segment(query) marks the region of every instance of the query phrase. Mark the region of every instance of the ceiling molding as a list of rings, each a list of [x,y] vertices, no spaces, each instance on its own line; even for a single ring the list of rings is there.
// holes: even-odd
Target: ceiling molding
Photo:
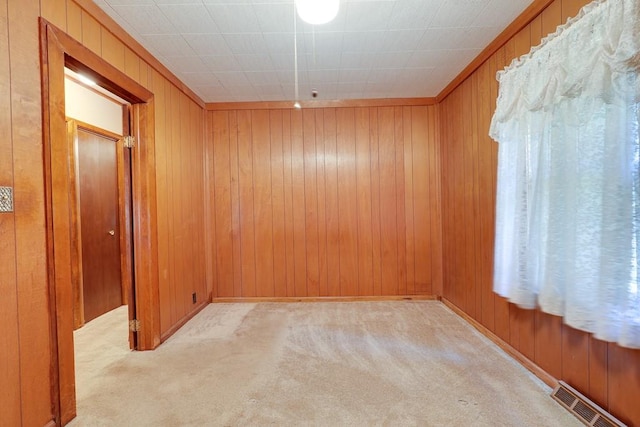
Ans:
[[[342,108],[365,107],[385,107],[408,106],[420,106],[435,105],[437,102],[436,98],[429,97],[427,98],[404,98],[382,99],[357,99],[341,100],[319,101],[300,101],[301,109],[322,108]],[[209,111],[242,110],[279,109],[294,109],[293,103],[289,101],[266,101],[264,102],[236,102],[214,103],[207,103],[205,108]]]

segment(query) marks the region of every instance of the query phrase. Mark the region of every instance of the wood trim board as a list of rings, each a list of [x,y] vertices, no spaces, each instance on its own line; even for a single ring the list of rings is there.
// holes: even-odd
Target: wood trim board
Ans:
[[[300,101],[300,105],[302,109],[336,108],[377,107],[408,106],[420,106],[435,105],[437,102],[436,98],[430,97],[423,98],[400,98],[378,99],[327,100]],[[294,109],[292,101],[268,101],[263,102],[239,102],[207,103],[204,108],[209,111],[242,110],[258,110],[265,109],[269,110],[278,109]]]

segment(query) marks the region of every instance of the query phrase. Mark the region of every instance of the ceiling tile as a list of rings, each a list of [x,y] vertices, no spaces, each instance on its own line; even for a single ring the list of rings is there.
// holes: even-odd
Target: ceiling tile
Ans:
[[[261,31],[266,33],[271,32],[288,32],[293,33],[294,29],[294,11],[293,2],[289,2],[287,3],[280,3],[256,4],[253,6],[255,15],[257,16],[259,27]]]
[[[231,55],[207,55],[205,56],[201,56],[202,62],[207,66],[210,71],[241,71],[241,68],[235,56]]]
[[[182,53],[182,55],[187,55],[191,53],[195,54],[190,46],[181,35],[172,35],[158,34],[156,35],[148,35],[142,36],[145,46],[154,50],[163,56],[167,56],[176,55],[176,52]]]
[[[138,34],[144,35],[153,34],[175,34],[177,31],[167,19],[157,5],[153,4],[145,4],[143,5],[112,5],[113,9],[124,21],[128,22],[131,26],[136,28]]]
[[[311,88],[317,88],[324,99],[427,96],[435,96],[507,26],[533,0],[342,0],[337,17],[331,23],[315,26],[305,23],[295,14],[293,0],[96,0],[97,4],[160,61],[207,102],[274,100],[293,100],[295,88],[295,69],[297,65],[300,99],[310,99]],[[297,53],[293,41],[297,39]]]
[[[488,0],[447,0],[446,7],[440,7],[438,11],[431,22],[431,28],[451,27],[460,28],[471,25],[485,8],[489,2]]]
[[[223,36],[227,45],[232,53],[237,55],[258,54],[268,51],[266,43],[261,33],[243,33],[241,34],[224,34]]]
[[[215,22],[208,12],[205,6],[201,4],[186,4],[182,5],[169,4],[165,5],[159,5],[160,10],[163,12],[167,19],[179,33],[217,33],[219,30]]]
[[[377,31],[387,29],[387,22],[393,10],[394,3],[387,1],[364,1],[362,2],[350,2],[346,4],[346,16],[345,29],[352,31]]]
[[[200,56],[181,56],[177,57],[173,56],[166,56],[164,58],[167,63],[170,64],[170,68],[179,73],[191,72],[192,73],[210,73],[212,70],[205,64]]]
[[[251,5],[237,4],[207,4],[206,6],[221,32],[226,33],[260,33],[260,27],[254,9]]]
[[[391,30],[423,29],[428,27],[439,9],[446,0],[409,0],[411,1],[396,2],[390,15],[387,22],[387,28]]]
[[[236,72],[215,72],[214,74],[220,83],[225,87],[239,87],[245,85],[249,85],[249,82],[244,73]]]
[[[219,34],[185,34],[183,36],[185,40],[194,51],[199,55],[231,55],[232,53],[227,45],[223,36]]]

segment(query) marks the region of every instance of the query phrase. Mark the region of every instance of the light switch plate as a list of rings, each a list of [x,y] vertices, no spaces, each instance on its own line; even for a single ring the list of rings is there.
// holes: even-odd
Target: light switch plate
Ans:
[[[4,187],[0,186],[0,212],[13,212],[13,187]]]

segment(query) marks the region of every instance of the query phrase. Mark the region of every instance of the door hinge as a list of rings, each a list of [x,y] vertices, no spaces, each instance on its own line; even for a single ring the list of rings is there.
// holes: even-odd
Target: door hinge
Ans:
[[[134,136],[125,136],[123,137],[124,147],[127,148],[134,148],[135,146],[136,140]]]
[[[139,332],[140,330],[140,321],[136,319],[129,321],[129,330],[132,332]]]

